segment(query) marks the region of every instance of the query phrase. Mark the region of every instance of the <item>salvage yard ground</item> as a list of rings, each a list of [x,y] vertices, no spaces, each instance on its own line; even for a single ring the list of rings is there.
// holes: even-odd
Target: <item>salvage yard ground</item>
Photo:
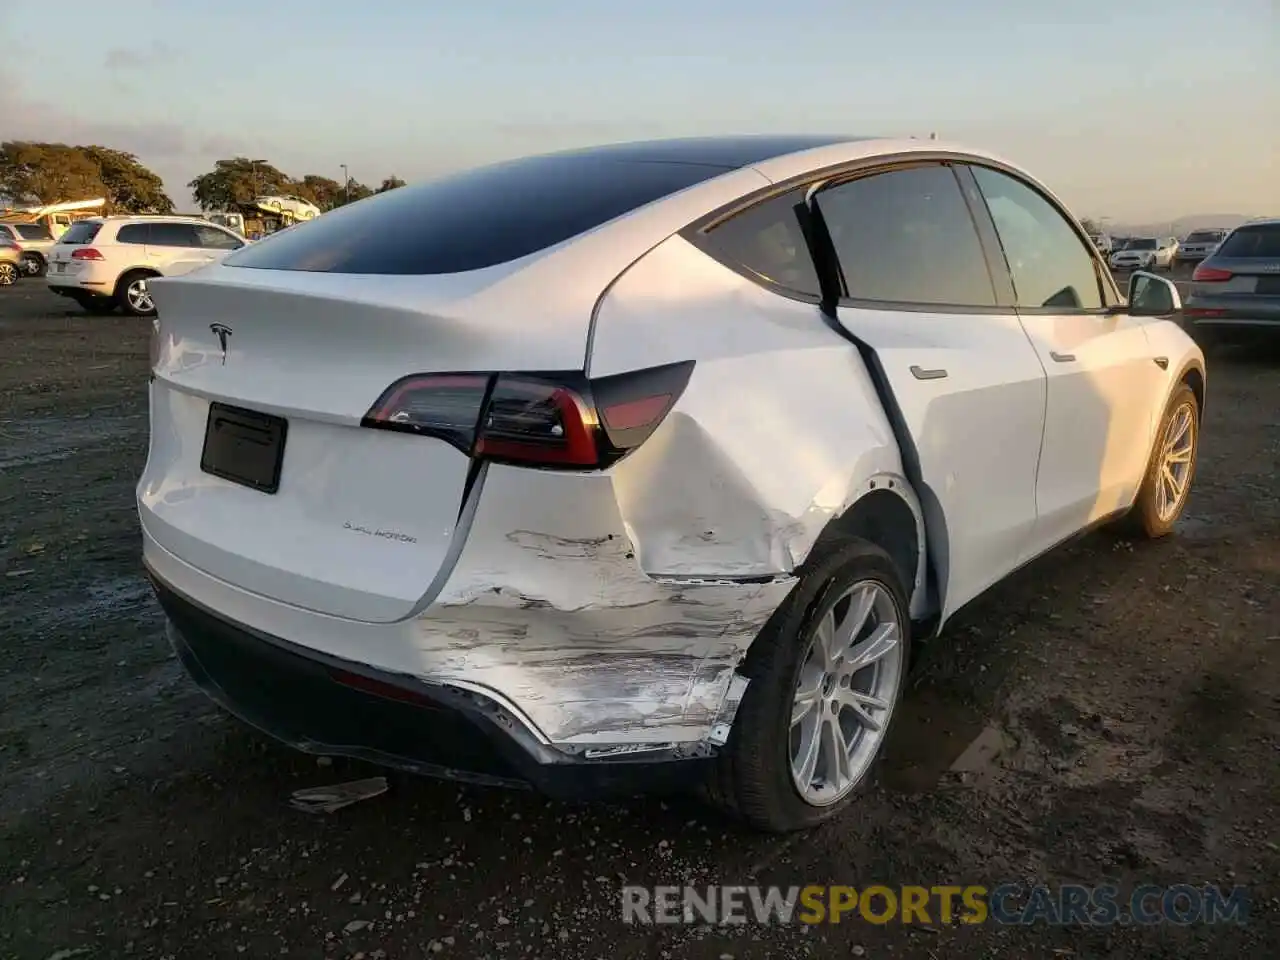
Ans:
[[[389,793],[325,817],[289,809],[292,790],[371,775],[370,767],[338,760],[326,765],[272,743],[218,712],[183,676],[163,638],[161,615],[141,575],[133,486],[145,459],[147,322],[83,316],[29,281],[0,292],[0,958],[305,957],[791,958],[1280,957],[1280,354],[1212,357],[1200,472],[1180,534],[1159,544],[1132,544],[1100,532],[1057,551],[970,605],[923,654],[879,779],[846,817],[806,837],[763,838],[738,832],[690,799],[652,799],[585,807],[392,775]],[[1004,881],[1246,885],[1253,901],[1247,926],[1084,929],[869,925],[859,920],[821,928],[623,927],[620,884],[993,884]],[[999,751],[954,771],[955,760],[978,738]]]

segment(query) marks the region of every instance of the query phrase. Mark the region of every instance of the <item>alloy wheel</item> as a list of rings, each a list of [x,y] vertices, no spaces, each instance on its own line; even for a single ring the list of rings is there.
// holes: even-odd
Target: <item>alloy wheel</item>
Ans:
[[[147,278],[138,278],[131,282],[126,289],[126,297],[131,308],[138,313],[149,313],[155,308],[149,290]]]
[[[793,693],[790,723],[791,778],[801,797],[812,806],[827,806],[841,800],[862,780],[878,752],[897,698],[901,672],[904,668],[902,616],[888,588],[870,578],[850,585],[814,626]]]
[[[1156,490],[1156,513],[1161,522],[1167,522],[1174,518],[1182,506],[1187,494],[1194,462],[1196,434],[1195,410],[1191,402],[1178,405],[1171,417],[1162,442]]]
[[[7,262],[0,262],[0,286],[8,286],[14,284],[18,278],[18,270],[16,266],[6,261]]]

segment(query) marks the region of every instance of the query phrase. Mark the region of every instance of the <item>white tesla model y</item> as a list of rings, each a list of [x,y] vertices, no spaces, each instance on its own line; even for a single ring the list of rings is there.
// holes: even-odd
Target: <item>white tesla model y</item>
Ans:
[[[425,773],[576,795],[698,783],[729,810],[763,830],[799,829],[837,813],[869,774],[902,693],[910,646],[1003,576],[1080,531],[1116,519],[1151,537],[1170,532],[1191,486],[1206,382],[1203,356],[1174,320],[1178,292],[1165,278],[1136,273],[1124,298],[1076,219],[1030,175],[989,154],[930,141],[764,136],[624,144],[517,160],[376,196],[255,244],[189,276],[156,281],[150,451],[137,491],[146,562],[185,667],[210,695],[248,722],[303,750],[358,756]]]

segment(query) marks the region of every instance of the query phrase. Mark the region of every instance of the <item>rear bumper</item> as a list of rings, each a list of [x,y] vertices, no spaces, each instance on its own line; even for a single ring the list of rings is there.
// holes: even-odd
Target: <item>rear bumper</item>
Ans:
[[[490,697],[446,683],[431,683],[324,654],[228,620],[185,597],[151,572],[153,587],[169,621],[169,637],[185,669],[206,694],[239,718],[296,749],[313,754],[348,756],[423,775],[492,785],[533,788],[554,798],[579,799],[632,793],[686,789],[702,781],[717,750],[707,743],[677,745],[640,754],[595,758],[588,752],[569,753],[539,741],[518,717]]]
[[[1261,334],[1280,331],[1280,300],[1272,297],[1205,297],[1192,294],[1184,305],[1184,315],[1188,324],[1193,327],[1238,329],[1242,332],[1251,329]]]

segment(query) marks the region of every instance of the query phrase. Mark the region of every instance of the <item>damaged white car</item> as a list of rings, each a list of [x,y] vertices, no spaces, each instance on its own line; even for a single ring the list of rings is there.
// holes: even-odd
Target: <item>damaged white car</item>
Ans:
[[[518,160],[383,194],[251,246],[198,273],[156,281],[150,453],[137,493],[146,561],[180,657],[200,686],[238,716],[302,750],[362,757],[413,771],[487,783],[531,785],[559,797],[699,783],[726,808],[762,830],[802,829],[836,813],[866,779],[902,693],[911,645],[1001,578],[1074,534],[1115,518],[1152,537],[1170,532],[1191,488],[1205,391],[1204,358],[1174,321],[1178,292],[1165,278],[1135,273],[1126,300],[1075,219],[1033,178],[993,156],[932,141],[741,137],[626,144]]]

